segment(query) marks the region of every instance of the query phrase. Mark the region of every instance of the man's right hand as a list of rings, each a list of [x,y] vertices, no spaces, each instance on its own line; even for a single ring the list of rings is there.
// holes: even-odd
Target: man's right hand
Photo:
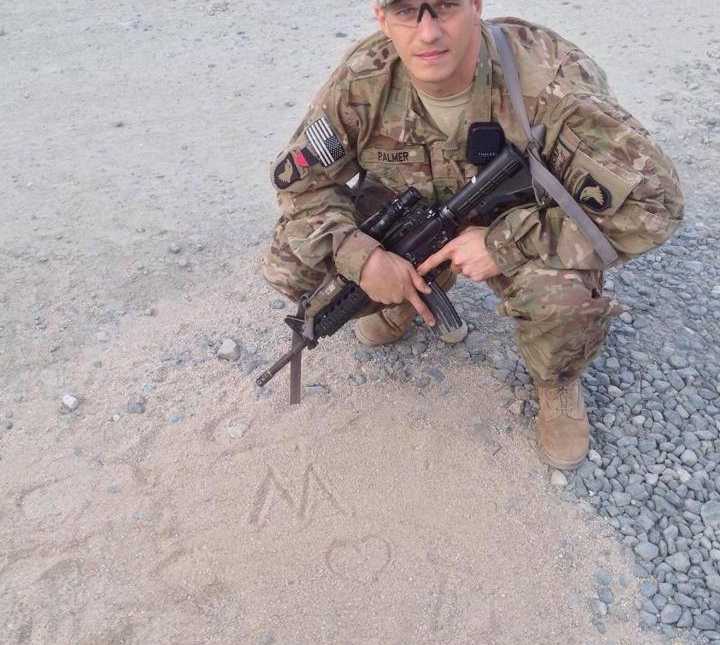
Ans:
[[[411,303],[429,327],[436,323],[430,310],[420,298],[418,291],[428,294],[432,291],[410,262],[399,256],[382,248],[376,248],[369,257],[362,268],[359,285],[373,301],[386,305],[397,304],[407,301]]]

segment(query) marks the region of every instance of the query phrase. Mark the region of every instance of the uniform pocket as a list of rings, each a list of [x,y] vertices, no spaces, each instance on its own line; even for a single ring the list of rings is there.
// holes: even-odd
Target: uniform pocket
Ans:
[[[393,191],[402,192],[411,186],[417,188],[427,199],[433,195],[431,168],[427,152],[423,146],[398,146],[370,146],[363,149],[360,153],[358,159],[360,166]]]
[[[620,166],[608,158],[603,159],[594,153],[592,157],[585,153],[581,147],[575,153],[566,173],[565,186],[579,204],[597,215],[606,216],[611,216],[622,206],[630,194],[642,180],[642,175],[628,170]]]

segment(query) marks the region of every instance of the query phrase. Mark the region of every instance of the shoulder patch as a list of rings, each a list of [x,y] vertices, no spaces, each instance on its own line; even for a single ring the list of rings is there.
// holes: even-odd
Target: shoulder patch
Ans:
[[[302,176],[296,163],[292,153],[288,153],[276,166],[273,172],[273,179],[276,187],[282,190],[286,189],[299,180]]]
[[[390,40],[382,34],[377,34],[365,41],[350,55],[346,61],[347,66],[355,76],[362,76],[375,75],[381,73],[393,62],[398,58],[396,51]]]
[[[320,118],[315,121],[308,126],[305,131],[305,135],[312,151],[324,168],[327,168],[344,157],[346,154],[345,148],[331,125],[327,116],[323,114]]]
[[[575,199],[582,205],[594,212],[599,213],[606,211],[612,207],[612,195],[609,189],[596,180],[592,175],[587,175],[580,183],[575,194]]]

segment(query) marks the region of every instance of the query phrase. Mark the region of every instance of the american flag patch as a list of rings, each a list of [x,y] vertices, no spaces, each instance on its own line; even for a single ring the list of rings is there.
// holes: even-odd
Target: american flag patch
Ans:
[[[329,123],[327,118],[324,114],[321,118],[309,125],[305,131],[306,138],[312,150],[321,162],[322,166],[326,168],[345,156],[345,149]]]

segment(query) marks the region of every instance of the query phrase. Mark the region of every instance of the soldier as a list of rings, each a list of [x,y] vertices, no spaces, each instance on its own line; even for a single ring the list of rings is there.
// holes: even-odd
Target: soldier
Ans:
[[[507,140],[524,150],[528,141],[512,108],[496,45],[482,16],[482,0],[431,1],[377,0],[373,7],[380,31],[353,47],[314,100],[305,119],[275,163],[272,177],[282,211],[263,268],[265,278],[277,289],[293,299],[316,287],[330,270],[359,283],[371,299],[388,307],[356,321],[356,334],[360,342],[373,345],[395,342],[404,334],[417,313],[430,325],[433,317],[418,295],[428,289],[421,275],[447,261],[452,273],[487,282],[501,300],[500,313],[515,319],[518,348],[537,387],[540,409],[536,423],[538,452],[543,460],[557,468],[573,468],[585,458],[589,447],[589,425],[580,382],[581,372],[600,350],[607,333],[609,319],[621,309],[603,290],[603,266],[589,241],[559,207],[528,204],[508,210],[488,228],[470,226],[417,269],[357,229],[358,223],[390,191],[399,192],[412,185],[429,199],[446,199],[479,170],[467,160],[468,134],[473,123],[499,123]],[[675,169],[642,126],[618,104],[601,69],[583,51],[548,29],[510,17],[491,21],[506,33],[518,68],[523,97],[532,125],[546,127],[542,156],[552,172],[603,231],[623,262],[656,247],[672,236],[683,216],[683,201]],[[345,184],[359,173],[361,184],[353,193]]]

